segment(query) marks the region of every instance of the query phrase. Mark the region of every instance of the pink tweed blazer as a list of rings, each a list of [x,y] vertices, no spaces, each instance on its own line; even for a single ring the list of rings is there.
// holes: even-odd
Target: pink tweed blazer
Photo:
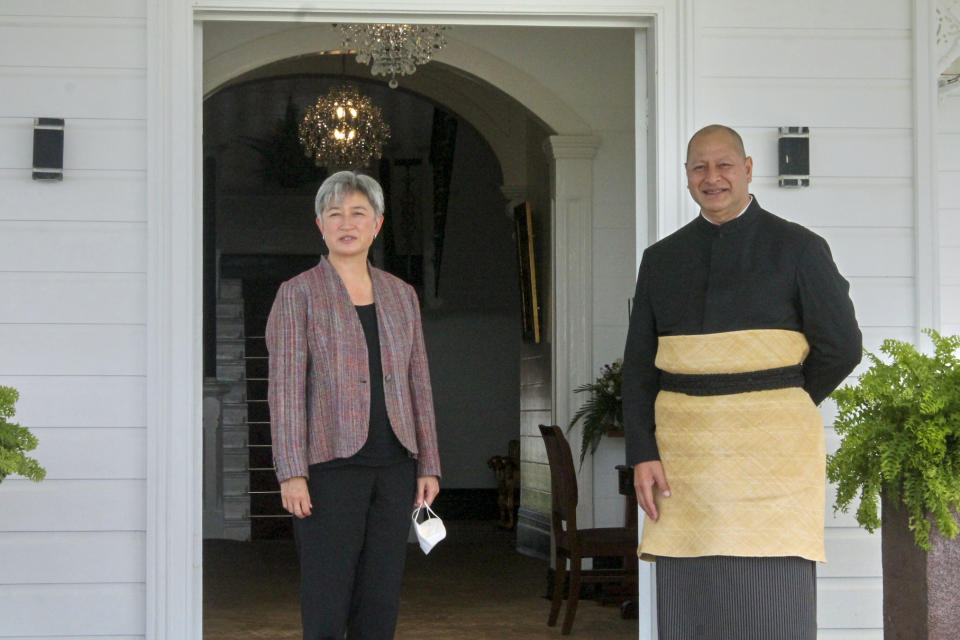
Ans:
[[[279,482],[297,476],[308,477],[308,464],[349,457],[358,452],[367,439],[370,409],[369,361],[366,342],[360,321],[342,279],[324,257],[317,266],[281,284],[267,322],[266,341],[269,353],[269,401],[275,469]],[[378,323],[387,413],[396,437],[418,461],[418,476],[441,475],[431,386],[417,296],[412,286],[385,272],[370,266]]]

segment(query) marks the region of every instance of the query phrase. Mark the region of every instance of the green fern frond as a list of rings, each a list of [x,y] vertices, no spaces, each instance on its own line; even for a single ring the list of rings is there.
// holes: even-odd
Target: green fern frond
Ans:
[[[840,388],[831,395],[839,407],[834,429],[841,438],[840,448],[827,459],[827,476],[836,486],[835,509],[846,512],[859,497],[856,516],[859,523],[871,532],[881,525],[878,508],[881,493],[904,504],[910,517],[910,525],[917,546],[929,550],[933,525],[944,537],[953,538],[960,532],[957,510],[960,505],[960,358],[960,336],[944,337],[932,330],[924,330],[933,347],[932,354],[922,353],[911,344],[891,339],[883,341],[879,354],[865,353],[870,366],[859,378],[857,385]]]
[[[0,482],[9,475],[16,474],[35,481],[41,481],[45,476],[46,472],[35,459],[28,457],[25,453],[35,449],[38,443],[37,439],[28,429],[7,420],[15,415],[14,406],[19,397],[18,393],[14,388],[0,386]]]

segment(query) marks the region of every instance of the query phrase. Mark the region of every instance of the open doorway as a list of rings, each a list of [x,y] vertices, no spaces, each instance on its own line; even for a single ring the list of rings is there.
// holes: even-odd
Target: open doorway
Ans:
[[[391,91],[339,55],[300,55],[277,59],[221,80],[206,97],[204,125],[206,262],[211,290],[229,293],[221,311],[209,311],[242,348],[217,352],[215,336],[206,360],[242,378],[209,386],[221,408],[221,430],[205,439],[214,472],[205,475],[205,497],[223,511],[205,509],[205,537],[256,539],[283,537],[286,525],[270,482],[261,346],[254,342],[277,283],[314,264],[321,248],[312,228],[312,196],[321,177],[305,171],[299,184],[279,184],[300,170],[268,175],[275,164],[263,151],[289,134],[289,122],[327,86],[347,75],[397,117],[395,147],[371,171],[388,189],[387,221],[412,197],[420,226],[433,214],[431,127],[438,112],[458,121],[451,196],[439,273],[429,271],[435,249],[428,227],[412,251],[383,245],[373,250],[380,267],[393,267],[420,290],[437,407],[444,475],[441,494],[452,510],[470,517],[492,507],[496,480],[485,464],[490,455],[507,453],[509,439],[520,439],[524,479],[519,533],[509,544],[541,557],[549,553],[549,475],[537,430],[538,423],[564,422],[570,408],[554,404],[560,390],[565,406],[569,380],[587,378],[598,365],[619,355],[626,329],[625,301],[633,287],[634,256],[634,30],[462,27],[462,55],[476,54],[478,49],[520,59],[552,54],[575,57],[558,67],[591,71],[612,56],[620,66],[606,74],[587,73],[563,79],[561,70],[527,59],[525,80],[543,69],[542,112],[535,112],[492,85],[451,64],[432,63]],[[543,319],[541,343],[522,342],[515,238],[509,211],[520,202],[531,203]],[[236,25],[222,23],[204,35],[212,61],[237,38],[256,44],[321,26]],[[607,498],[595,492],[589,463],[581,485],[591,523],[622,522],[622,502],[611,480]],[[249,329],[236,336],[229,315],[249,306],[255,309]],[[249,424],[227,425],[228,410]],[[605,43],[603,54],[595,50],[601,34]],[[505,83],[517,83],[507,67]],[[245,360],[228,364],[231,354]],[[581,280],[568,287],[572,273]]]

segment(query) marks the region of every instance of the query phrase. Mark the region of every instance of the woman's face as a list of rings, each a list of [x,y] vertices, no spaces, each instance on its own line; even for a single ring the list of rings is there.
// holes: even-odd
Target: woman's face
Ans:
[[[317,220],[317,224],[332,256],[341,257],[365,256],[383,223],[383,217],[376,218],[373,207],[366,196],[360,192],[354,192],[347,195],[339,202],[332,203],[325,209]]]

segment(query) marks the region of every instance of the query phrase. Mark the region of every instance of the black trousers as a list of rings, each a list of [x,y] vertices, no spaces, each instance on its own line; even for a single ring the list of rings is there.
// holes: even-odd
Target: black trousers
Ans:
[[[312,505],[312,515],[303,519],[294,518],[294,528],[301,569],[301,608],[304,640],[342,639],[346,636],[353,640],[387,640],[393,638],[397,620],[407,541],[416,488],[416,463],[413,459],[382,467],[351,465],[329,468],[318,465],[311,466],[308,484]]]

